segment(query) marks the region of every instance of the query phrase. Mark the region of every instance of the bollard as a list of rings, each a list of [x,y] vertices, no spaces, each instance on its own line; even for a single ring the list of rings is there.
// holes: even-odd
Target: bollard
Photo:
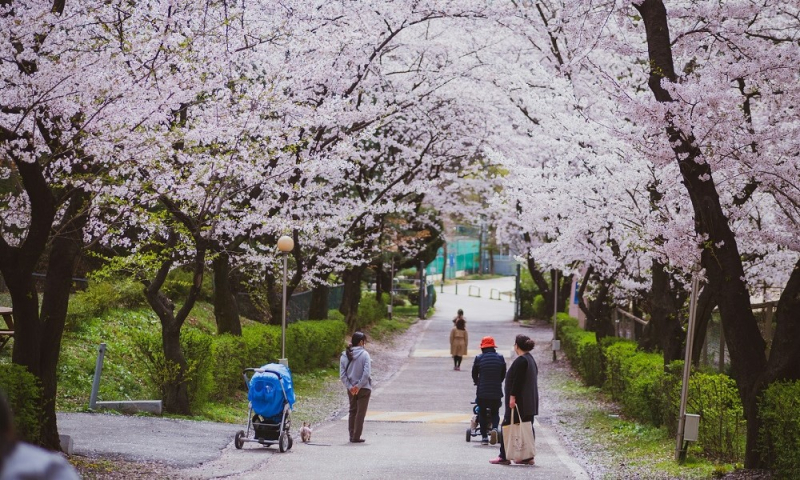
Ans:
[[[94,410],[96,407],[97,398],[102,370],[104,358],[104,354],[106,349],[106,343],[101,343],[98,350],[98,354],[90,399],[89,406],[89,410]]]

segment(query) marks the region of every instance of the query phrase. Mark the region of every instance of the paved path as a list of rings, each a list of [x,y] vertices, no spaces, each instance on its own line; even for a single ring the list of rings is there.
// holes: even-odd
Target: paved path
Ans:
[[[480,288],[484,298],[467,297],[467,284],[459,284],[459,296],[454,295],[455,286],[445,287],[445,293],[439,295],[436,306],[438,314],[426,321],[425,330],[409,354],[408,361],[390,381],[377,387],[373,393],[363,434],[364,444],[349,444],[346,418],[318,427],[314,433],[313,445],[298,444],[287,454],[268,453],[256,445],[246,445],[240,457],[249,458],[254,450],[271,456],[264,466],[231,478],[250,479],[263,478],[266,473],[272,478],[485,478],[489,477],[528,478],[533,475],[548,479],[589,478],[583,469],[569,457],[548,425],[537,424],[537,447],[536,466],[495,466],[487,462],[498,455],[499,446],[481,446],[479,441],[467,443],[465,439],[475,391],[469,371],[481,338],[486,335],[494,335],[501,353],[508,356],[517,332],[531,333],[512,322],[514,303],[488,299],[490,290],[513,290],[513,278],[472,283]],[[451,320],[458,308],[464,308],[470,343],[470,356],[464,359],[461,372],[453,371],[449,350],[449,332],[452,327]],[[537,338],[539,349],[549,348],[549,331],[544,338]],[[205,468],[193,469],[193,474],[203,476]],[[209,477],[214,478],[213,466],[208,466]],[[540,371],[548,368],[540,359]],[[548,406],[543,404],[543,416]]]
[[[521,332],[532,335],[538,344],[534,351],[542,377],[546,376],[551,356],[550,346],[551,334],[547,329],[525,329],[512,322],[514,304],[504,295],[502,300],[489,300],[500,292],[513,290],[513,277],[492,280],[459,283],[457,296],[455,286],[437,287],[437,314],[419,326],[423,331],[404,359],[404,363],[390,379],[375,386],[364,431],[365,444],[349,444],[346,417],[317,427],[313,435],[313,444],[302,444],[297,437],[294,446],[288,453],[277,453],[277,447],[267,448],[247,442],[243,450],[235,450],[231,440],[238,426],[166,419],[83,414],[63,414],[58,417],[61,432],[74,435],[76,453],[108,455],[161,463],[180,468],[182,478],[260,479],[265,478],[319,479],[324,478],[445,478],[484,477],[520,478],[534,476],[551,479],[589,478],[586,472],[570,457],[549,425],[552,416],[546,403],[542,404],[536,426],[537,453],[535,466],[498,466],[489,464],[488,460],[497,456],[500,446],[481,446],[479,441],[465,442],[475,390],[469,373],[482,336],[492,335],[509,362],[514,337]],[[453,371],[449,348],[451,320],[458,308],[464,308],[470,343],[470,356],[465,358],[460,372]],[[388,368],[375,363],[373,369]]]

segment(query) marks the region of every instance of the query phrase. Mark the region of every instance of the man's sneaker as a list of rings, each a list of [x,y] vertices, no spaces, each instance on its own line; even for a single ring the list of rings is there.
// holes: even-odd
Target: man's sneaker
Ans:
[[[493,464],[506,465],[510,465],[511,462],[509,460],[498,457],[497,458],[490,460],[489,463]]]
[[[489,439],[487,437],[483,437],[481,441],[481,444],[484,445],[489,445]]]
[[[497,443],[498,437],[497,433],[499,433],[495,430],[490,431],[489,442],[491,445],[495,445]]]

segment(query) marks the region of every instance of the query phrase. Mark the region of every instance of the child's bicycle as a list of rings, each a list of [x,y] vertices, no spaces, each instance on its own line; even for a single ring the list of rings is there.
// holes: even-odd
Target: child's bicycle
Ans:
[[[477,402],[470,402],[474,405],[473,410],[474,414],[470,421],[470,425],[466,431],[466,441],[470,442],[472,437],[481,436],[479,416],[481,412]],[[488,444],[494,445],[497,443],[498,433],[496,429],[492,428],[490,431]],[[487,424],[491,425],[492,422],[490,409],[484,408],[483,414],[485,415]]]

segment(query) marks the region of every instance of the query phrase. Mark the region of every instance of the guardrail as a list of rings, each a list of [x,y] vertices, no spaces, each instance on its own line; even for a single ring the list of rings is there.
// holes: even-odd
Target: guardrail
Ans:
[[[501,292],[497,289],[493,288],[491,289],[490,290],[490,295],[489,299],[494,300],[501,300],[500,293]],[[495,296],[496,293],[496,298]]]
[[[469,286],[468,296],[470,296],[481,297],[480,290],[480,288],[476,286],[472,285]],[[473,289],[477,291],[477,295],[473,295]]]

